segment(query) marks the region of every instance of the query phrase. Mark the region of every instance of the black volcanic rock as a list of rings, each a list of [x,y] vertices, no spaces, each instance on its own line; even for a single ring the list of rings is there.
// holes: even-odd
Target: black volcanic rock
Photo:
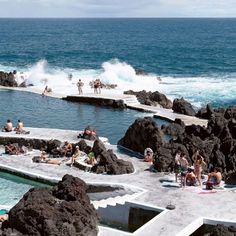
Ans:
[[[76,235],[85,236],[89,235],[90,236],[97,235],[98,231],[98,218],[95,210],[86,193],[87,186],[84,182],[78,178],[67,175],[65,175],[62,180],[52,190],[46,189],[30,189],[23,197],[9,212],[9,219],[2,224],[3,235],[27,235],[42,236],[40,235],[63,236],[72,236]]]
[[[162,107],[170,109],[170,107],[171,109],[173,105],[171,101],[163,94],[157,91],[155,92],[153,92],[150,96],[150,100],[156,102],[162,106]]]
[[[182,114],[191,116],[195,116],[196,113],[191,104],[184,99],[182,98],[180,99],[176,98],[176,100],[175,98],[173,102],[173,106],[172,108],[174,112]]]
[[[214,226],[210,233],[204,233],[203,236],[235,236],[236,234],[236,227],[232,226],[226,226],[218,224],[219,225]]]
[[[133,95],[135,95],[140,103],[146,105],[153,106],[157,106],[158,104],[165,108],[172,108],[172,104],[171,100],[170,100],[163,94],[157,91],[152,93],[153,92],[147,92],[144,90],[137,92],[132,91],[134,90],[128,90],[130,91],[125,91],[124,94]]]
[[[131,162],[125,161],[121,159],[118,159],[116,155],[114,154],[112,150],[106,150],[106,149],[103,143],[98,139],[94,143],[92,151],[93,151],[97,160],[99,160],[98,164],[92,167],[92,171],[99,174],[104,172],[108,174],[125,174],[134,172],[134,168]]]
[[[179,135],[183,134],[185,130],[185,126],[184,122],[180,119],[175,119],[175,121],[174,122],[167,125],[165,125],[161,127],[163,132],[166,134],[171,135],[173,137],[177,137]]]
[[[226,175],[225,178],[225,184],[234,185],[236,185],[236,170],[235,172],[231,172]]]
[[[161,145],[162,147],[163,141],[163,133],[158,127],[153,119],[149,117],[144,117],[146,118],[142,118],[136,119],[134,123],[130,126],[126,132],[124,137],[120,140],[119,139],[118,145],[120,145],[127,148],[137,152],[143,153],[144,151],[147,147],[151,148],[155,153]]]
[[[0,85],[2,86],[13,87],[17,87],[17,83],[14,77],[14,73],[10,72],[9,73],[1,71],[0,72]]]
[[[208,103],[206,107],[207,108],[202,108],[196,113],[196,117],[204,119],[210,119],[213,114],[214,114],[214,110],[212,108]]]
[[[187,156],[190,164],[193,162],[192,157],[193,153],[198,149],[203,157],[206,163],[220,168],[223,174],[232,173],[236,171],[236,120],[234,117],[234,107],[229,109],[214,109],[208,123],[207,127],[196,125],[185,126],[180,120],[176,120],[172,125],[162,127],[162,130],[167,133],[177,136],[168,143],[163,142],[159,130],[153,122],[151,118],[137,119],[128,129],[124,137],[117,143],[134,151],[142,153],[146,147],[150,147],[158,154],[155,163],[155,168],[160,171],[169,171],[173,168],[174,162],[174,157],[178,145]]]

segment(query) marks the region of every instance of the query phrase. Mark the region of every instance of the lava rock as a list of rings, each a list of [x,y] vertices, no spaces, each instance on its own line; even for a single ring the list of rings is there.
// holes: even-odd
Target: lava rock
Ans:
[[[2,86],[13,87],[17,87],[17,83],[14,76],[14,73],[10,72],[9,73],[1,71],[0,72],[0,85]]]
[[[2,227],[3,232],[2,235],[14,235],[9,233],[14,231],[15,235],[32,235],[39,236],[43,235],[60,236],[68,235],[69,236],[79,235],[84,236],[92,236],[98,234],[98,216],[86,193],[86,186],[85,182],[75,177],[69,175],[65,175],[62,180],[51,190],[47,189],[30,189],[23,197],[9,212],[9,217],[8,221],[3,222]]]
[[[137,92],[132,91],[134,90],[127,90],[129,91],[125,91],[124,94],[133,95],[135,95],[140,103],[145,105],[154,106],[160,105],[165,108],[170,109],[168,108],[172,108],[172,101],[168,99],[165,95],[157,91],[152,93],[153,92],[147,92],[144,90]]]
[[[124,137],[118,141],[118,145],[120,145],[127,148],[140,153],[144,153],[144,151],[147,147],[151,148],[155,153],[161,145],[164,143],[163,136],[163,132],[158,127],[155,121],[150,117],[144,117],[146,118],[142,118],[136,119],[134,123],[130,126],[126,132]]]
[[[195,116],[196,114],[196,113],[191,104],[184,99],[182,98],[180,99],[176,98],[176,100],[175,98],[173,102],[173,106],[172,108],[174,112],[182,114],[191,116]]]
[[[179,135],[183,134],[185,130],[185,126],[184,122],[180,119],[175,119],[175,121],[166,126],[167,125],[162,126],[162,131],[166,134],[171,135],[173,137],[177,137]]]
[[[134,172],[134,168],[131,162],[125,161],[121,159],[118,159],[111,149],[107,150],[106,149],[103,143],[98,139],[94,143],[92,151],[93,151],[97,160],[99,160],[97,164],[92,167],[91,171],[92,171],[99,174],[101,173],[114,174],[116,175],[121,174],[125,174]]]

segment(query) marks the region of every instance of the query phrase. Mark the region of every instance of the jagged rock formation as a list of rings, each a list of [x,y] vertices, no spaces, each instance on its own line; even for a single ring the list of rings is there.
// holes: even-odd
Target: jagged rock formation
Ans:
[[[196,113],[191,104],[184,99],[182,98],[180,99],[176,98],[176,100],[175,98],[173,102],[173,106],[172,108],[174,112],[182,114],[191,116],[195,116]]]
[[[14,73],[12,72],[7,73],[7,72],[0,71],[0,85],[2,86],[13,87],[17,87],[17,83],[14,77]]]
[[[185,125],[183,121],[180,119],[175,119],[175,121],[174,122],[169,124],[170,125],[162,125],[161,130],[162,128],[162,130],[165,134],[170,135],[173,137],[177,137],[179,135],[183,134],[185,129]]]
[[[184,126],[182,122],[178,121],[168,127],[164,127],[163,131],[173,132],[176,136],[176,139],[171,140],[167,143],[163,141],[162,136],[159,129],[156,125],[154,120],[150,118],[138,119],[128,128],[125,135],[118,143],[118,144],[135,151],[142,153],[146,147],[151,147],[156,152],[158,157],[155,162],[156,168],[160,171],[168,171],[173,170],[175,154],[179,146],[186,155],[191,165],[192,163],[192,155],[197,149],[200,150],[200,154],[204,157],[206,163],[215,166],[220,167],[222,172],[225,174],[236,171],[236,107],[231,107],[222,112],[222,109],[218,109],[216,112],[212,113],[211,118],[208,123],[207,127],[203,127],[195,125],[188,126]],[[178,124],[179,131],[175,129]]]
[[[97,165],[93,166],[91,170],[96,173],[119,174],[125,174],[134,172],[134,168],[131,162],[125,161],[121,159],[118,159],[111,149],[107,150],[106,149],[103,143],[98,139],[94,143],[92,150],[94,153],[97,160],[99,160]]]
[[[120,145],[137,152],[143,153],[144,151],[147,147],[151,148],[155,153],[163,143],[163,132],[159,129],[157,125],[153,119],[149,117],[144,117],[146,118],[142,118],[136,119],[134,123],[130,126],[126,132],[124,137],[123,138],[119,140],[118,145]]]
[[[65,175],[62,180],[51,190],[47,189],[30,189],[23,197],[9,212],[9,220],[4,222],[2,225],[2,236],[12,235],[17,236],[26,235],[30,236],[31,235],[39,236],[43,235],[60,236],[72,236],[76,235],[83,236],[93,236],[98,234],[98,218],[96,212],[87,195],[86,192],[87,187],[84,181],[78,178],[69,175]]]
[[[146,105],[155,106],[160,105],[165,108],[172,108],[172,104],[171,100],[170,100],[163,94],[158,92],[158,91],[151,93],[153,92],[146,92],[145,90],[137,92],[135,92],[131,90],[127,91],[125,91],[124,94],[135,95],[140,103]]]

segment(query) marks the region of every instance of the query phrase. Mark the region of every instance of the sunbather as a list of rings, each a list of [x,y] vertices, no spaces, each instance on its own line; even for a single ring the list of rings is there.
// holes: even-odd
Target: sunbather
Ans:
[[[10,145],[6,145],[5,148],[5,153],[11,155],[15,155],[24,154],[25,152],[25,150],[21,147],[18,146],[18,144],[8,144]]]
[[[72,155],[72,148],[73,150],[72,144],[67,141],[65,141],[65,142],[61,149],[60,148],[60,152],[61,156],[67,156],[67,157]]]
[[[13,125],[11,121],[11,120],[8,119],[5,125],[2,130],[4,132],[11,132],[13,129]]]
[[[80,151],[79,146],[76,146],[76,149],[74,153],[71,158],[71,165],[69,166],[73,166],[75,159],[77,159],[79,157],[81,152]]]
[[[206,189],[211,189],[215,186],[220,186],[220,184],[222,179],[222,175],[219,168],[215,167],[213,172],[209,173],[208,175],[208,179],[206,183]]]
[[[95,157],[94,152],[90,152],[88,155],[88,158],[84,161],[88,164],[93,166],[98,163],[97,162],[97,161]]]
[[[19,119],[16,126],[17,127],[13,130],[21,132],[22,130],[23,132],[23,122],[20,120]]]
[[[40,163],[53,164],[59,165],[63,162],[61,160],[49,159],[49,155],[44,151],[42,151],[40,158]]]
[[[0,215],[0,222],[2,222],[6,220],[8,220],[8,214],[2,214],[4,215]]]

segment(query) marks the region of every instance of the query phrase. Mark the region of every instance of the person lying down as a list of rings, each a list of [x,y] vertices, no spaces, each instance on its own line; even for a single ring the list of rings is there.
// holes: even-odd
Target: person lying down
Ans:
[[[36,163],[42,163],[49,164],[60,165],[63,161],[64,160],[51,159],[49,158],[49,154],[48,154],[44,151],[42,151],[40,156],[37,156],[33,157],[32,161]]]

